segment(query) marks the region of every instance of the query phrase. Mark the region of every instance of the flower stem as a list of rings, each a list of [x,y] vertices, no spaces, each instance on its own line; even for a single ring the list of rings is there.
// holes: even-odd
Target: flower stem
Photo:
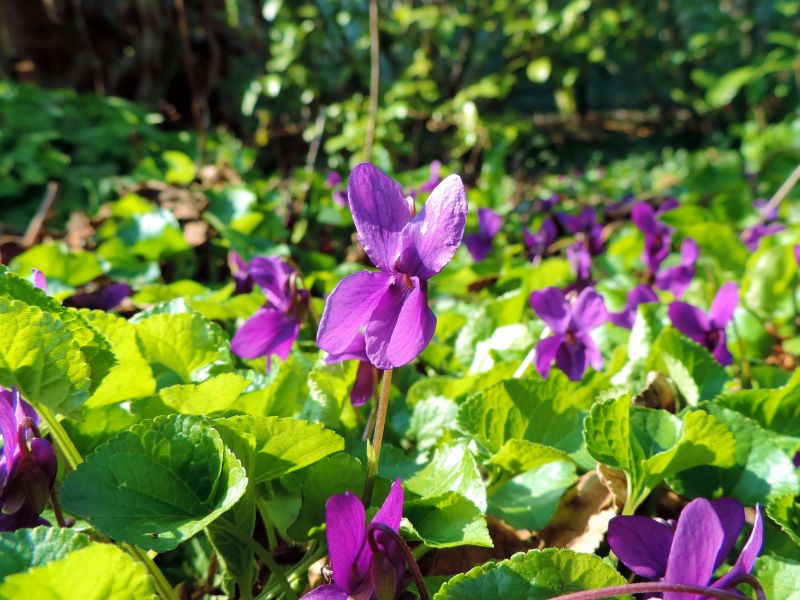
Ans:
[[[378,471],[380,454],[387,414],[389,397],[393,370],[389,369],[383,372],[380,394],[376,416],[375,427],[372,443],[367,445],[367,475],[362,500],[365,506],[369,506],[371,500],[374,484]]]
[[[662,592],[669,592],[693,594],[725,600],[741,600],[742,595],[738,593],[721,589],[676,583],[658,582],[642,582],[582,591],[553,597],[552,600],[597,600],[627,594]]]
[[[70,469],[75,470],[83,461],[82,456],[55,415],[48,407],[37,403],[36,410],[46,425],[54,442]],[[145,551],[135,546],[126,544],[119,544],[147,568],[155,583],[158,592],[163,600],[179,600],[174,590],[159,568]],[[51,496],[57,520],[59,519],[60,507],[55,499],[54,492]],[[64,520],[62,514],[60,523]]]
[[[297,600],[297,595],[291,586],[282,568],[265,548],[250,536],[231,523],[221,518],[218,522],[219,525],[233,535],[244,544],[253,552],[265,563],[271,574],[278,582],[287,600]]]
[[[788,194],[800,178],[800,164],[798,164],[793,171],[780,187],[762,210],[762,214],[765,215],[777,209],[782,201]]]
[[[77,468],[83,461],[82,457],[67,433],[52,411],[48,407],[38,404],[35,408],[42,419],[46,424],[56,446],[71,469]]]
[[[390,537],[403,554],[404,561],[409,570],[419,592],[419,596],[421,600],[430,600],[430,596],[424,582],[421,572],[412,552],[402,537],[390,527],[382,523],[372,523],[369,528],[367,534],[367,540],[374,555],[384,552],[377,544],[374,534],[377,530]]]
[[[51,489],[49,494],[51,503],[55,516],[57,524],[62,528],[66,527],[66,523],[56,494],[54,489]]]

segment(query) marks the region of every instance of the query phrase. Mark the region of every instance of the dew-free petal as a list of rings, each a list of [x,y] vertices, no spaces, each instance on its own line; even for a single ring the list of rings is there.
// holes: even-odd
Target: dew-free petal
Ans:
[[[533,310],[540,319],[555,333],[565,333],[570,320],[571,313],[566,299],[562,291],[554,287],[550,287],[543,290],[538,290],[531,293],[529,302]]]
[[[649,517],[635,515],[613,517],[609,523],[607,537],[609,545],[616,556],[632,571],[643,578],[656,579],[663,577],[666,572],[668,560],[674,534],[672,527]]]
[[[581,343],[571,343],[566,340],[559,346],[555,359],[556,364],[567,376],[572,381],[580,381],[586,371],[588,364],[588,358],[585,346]]]
[[[372,364],[365,360],[359,363],[354,383],[350,393],[350,398],[352,406],[361,406],[368,402],[374,393],[375,377],[375,369]]]
[[[363,271],[346,276],[334,289],[328,297],[320,321],[317,337],[317,342],[320,348],[332,354],[339,354],[345,352],[368,320],[393,281],[393,276],[382,272]]]
[[[459,176],[453,174],[444,179],[433,191],[420,211],[403,229],[400,242],[401,250],[397,270],[402,273],[428,280],[442,270],[451,260],[461,243],[464,233],[467,210],[466,196],[463,184]]]
[[[302,600],[351,600],[351,595],[339,587],[335,584],[329,584],[327,585],[319,586],[308,593],[302,596]]]
[[[231,348],[234,353],[243,358],[252,359],[259,357],[276,355],[284,360],[288,357],[292,344],[296,340],[299,330],[299,321],[292,316],[271,308],[261,308],[249,319],[242,326],[231,339]]]
[[[15,413],[13,401],[13,395],[10,389],[0,388],[0,434],[2,435],[3,445],[4,464],[7,476],[13,465],[17,455],[19,454],[19,445],[17,433],[17,419]],[[0,472],[0,484],[1,486],[5,478]]]
[[[374,265],[386,273],[395,271],[395,263],[399,255],[401,232],[412,217],[411,211],[401,188],[396,182],[370,163],[362,163],[355,166],[350,175],[347,188],[350,208],[361,245]]]
[[[366,543],[366,517],[363,505],[359,498],[349,491],[342,494],[335,495],[329,498],[326,504],[326,535],[334,583],[340,588],[349,593],[355,592],[365,572],[353,573]]]
[[[363,332],[358,332],[346,349],[339,353],[335,354],[331,353],[326,357],[325,362],[327,364],[332,364],[350,360],[357,360],[368,361],[368,358],[366,354],[366,342]]]
[[[535,361],[536,369],[543,378],[547,378],[554,360],[559,348],[564,341],[564,337],[561,333],[545,338],[539,341],[536,346],[535,357]]]
[[[371,523],[381,523],[398,532],[402,518],[402,511],[404,499],[404,494],[401,481],[398,477],[392,484],[390,491],[379,510],[373,518]]]
[[[491,209],[487,208],[479,208],[477,212],[480,232],[491,238],[495,237],[499,231],[502,225],[502,220],[501,216]]]
[[[573,321],[576,331],[588,331],[598,327],[604,323],[609,316],[602,297],[592,288],[585,288],[579,295],[572,308]]]
[[[730,571],[724,576],[714,583],[713,587],[724,588],[728,587],[738,576],[751,573],[757,557],[760,552],[763,542],[763,517],[760,506],[757,504],[755,508],[755,516],[752,531],[739,556]]]
[[[655,218],[655,211],[647,202],[639,202],[632,208],[631,219],[636,226],[645,234],[653,235],[657,233],[659,229],[659,224]]]
[[[292,299],[289,293],[289,279],[293,271],[292,267],[279,258],[275,257],[256,257],[249,264],[248,271],[254,282],[261,287],[269,303],[276,308],[285,311],[291,303]]]
[[[492,248],[492,239],[480,233],[473,233],[464,237],[464,242],[467,249],[472,257],[474,262],[480,262],[488,256]]]
[[[32,269],[32,282],[35,287],[46,292],[47,290],[47,283],[46,278],[42,272],[38,269]]]
[[[744,509],[742,505],[738,500],[731,498],[720,498],[710,502],[713,509],[717,515],[724,531],[724,539],[715,562],[715,569],[722,563],[733,548],[742,530],[745,520]]]
[[[700,498],[692,501],[685,507],[678,520],[671,548],[664,580],[670,583],[679,583],[702,586],[708,585],[714,570],[717,556],[725,538],[724,530],[715,511],[708,500]],[[672,592],[664,592],[664,600],[695,600],[696,595]]]
[[[738,285],[734,282],[728,282],[721,286],[716,295],[709,310],[709,319],[712,327],[720,328],[724,328],[732,318],[735,310],[738,304]]]
[[[427,284],[416,277],[408,278],[398,275],[381,299],[369,318],[365,331],[367,355],[374,366],[385,370],[402,366],[414,360],[430,342],[435,330],[436,318],[427,303]]]
[[[704,344],[706,334],[709,330],[710,326],[706,314],[698,308],[686,303],[677,301],[670,304],[668,310],[668,314],[673,325],[688,337],[696,342],[700,344]]]

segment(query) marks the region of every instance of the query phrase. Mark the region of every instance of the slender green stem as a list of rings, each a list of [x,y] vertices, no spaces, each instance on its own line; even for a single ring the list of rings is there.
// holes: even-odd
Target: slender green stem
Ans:
[[[800,165],[799,163],[768,202],[763,209],[762,215],[767,215],[777,209],[782,201],[788,194],[800,178]]]
[[[37,404],[36,409],[38,413],[47,426],[55,444],[71,469],[75,469],[78,465],[82,463],[83,459],[67,433],[53,412],[45,406]]]
[[[381,385],[381,390],[377,409],[375,427],[372,443],[367,445],[367,460],[368,460],[366,481],[362,500],[365,506],[369,507],[371,499],[375,480],[378,472],[379,461],[382,443],[388,408],[389,395],[391,384],[393,370],[388,368],[383,374]]]
[[[317,546],[316,542],[312,542],[309,546],[303,559],[288,573],[287,578],[290,584],[299,582],[304,579],[310,567],[324,556],[324,552],[322,548]],[[274,583],[266,585],[255,599],[258,600],[265,600],[273,598],[281,588],[279,584]]]
[[[74,470],[83,462],[82,456],[53,412],[47,407],[39,404],[35,408],[47,427],[57,448],[70,468]],[[140,548],[126,544],[119,544],[145,566],[154,580],[159,594],[163,600],[178,600],[176,593],[154,561]]]
[[[285,573],[269,552],[249,535],[225,520],[219,520],[219,525],[233,535],[244,544],[264,562],[272,575],[276,578],[287,599],[288,600],[297,600],[297,595],[290,585]]]
[[[174,589],[163,574],[159,568],[145,551],[135,546],[127,544],[121,544],[121,547],[131,554],[137,560],[145,566],[153,578],[159,595],[164,600],[179,600],[177,595]]]
[[[415,560],[419,560],[431,550],[432,548],[423,543],[417,546],[412,550],[412,554]]]

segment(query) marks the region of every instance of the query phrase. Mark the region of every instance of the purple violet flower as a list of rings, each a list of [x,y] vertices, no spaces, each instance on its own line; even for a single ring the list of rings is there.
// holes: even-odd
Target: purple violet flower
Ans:
[[[331,171],[327,176],[325,182],[326,187],[333,188],[337,187],[342,181],[341,177],[339,173],[335,171]]]
[[[428,180],[421,185],[419,189],[421,193],[430,193],[442,182],[441,173],[441,162],[438,160],[433,160],[430,165],[430,175]]]
[[[602,225],[598,223],[595,211],[590,207],[585,207],[579,215],[571,215],[564,213],[560,213],[557,215],[563,225],[569,232],[577,237],[579,241],[583,242],[591,256],[597,256],[601,254],[604,248],[603,231]]]
[[[593,284],[591,273],[592,263],[592,257],[585,244],[579,241],[573,244],[567,248],[566,253],[567,259],[574,271],[577,279],[567,287],[567,291],[575,291],[579,292]]]
[[[695,241],[690,238],[685,238],[681,245],[681,260],[678,265],[667,267],[655,273],[655,286],[659,289],[672,292],[676,298],[680,298],[689,286],[694,276],[696,268],[695,264],[699,255],[699,250]]]
[[[335,189],[341,184],[342,179],[338,172],[333,171],[328,174],[325,183],[326,187],[333,189],[332,200],[339,206],[344,208],[347,204],[347,197],[344,191]]]
[[[479,232],[470,234],[464,237],[464,242],[474,261],[479,262],[485,259],[491,251],[493,240],[501,228],[502,222],[502,218],[497,213],[490,209],[486,208],[479,208],[477,212],[479,227]]]
[[[731,320],[738,303],[738,285],[733,282],[726,282],[718,291],[707,314],[699,308],[683,302],[672,302],[667,310],[673,325],[692,340],[709,350],[721,365],[726,366],[732,364],[733,358],[726,345],[726,326]]]
[[[548,217],[543,220],[538,232],[533,235],[527,228],[523,228],[523,240],[528,252],[529,259],[534,262],[541,260],[547,249],[558,239],[558,230],[552,218]]]
[[[745,229],[741,234],[740,238],[747,248],[752,252],[757,251],[760,240],[764,237],[767,237],[781,232],[785,230],[785,226],[780,223],[758,223]]]
[[[348,600],[353,599],[370,600],[376,598],[376,576],[381,577],[383,570],[388,569],[387,579],[395,582],[394,599],[403,591],[403,575],[405,564],[402,555],[391,538],[381,532],[368,533],[365,509],[360,499],[350,491],[330,497],[326,504],[326,537],[334,582],[318,587],[302,597],[307,600]],[[382,523],[398,533],[402,518],[403,492],[401,483],[398,478],[392,485],[388,496],[369,524]],[[382,560],[376,560],[366,535],[374,535],[378,546],[384,552]]]
[[[622,328],[632,329],[636,317],[638,306],[642,304],[658,302],[658,296],[648,285],[639,285],[630,290],[623,310],[619,312],[609,312],[609,321]]]
[[[675,207],[677,202],[663,204],[658,210],[653,209],[647,202],[639,202],[632,209],[631,218],[636,225],[645,235],[644,249],[642,255],[642,261],[651,273],[657,273],[661,264],[670,253],[672,236],[674,229],[658,221],[657,217]]]
[[[38,417],[32,407],[21,398],[18,391],[0,388],[0,433],[3,445],[0,460],[0,531],[11,531],[21,528],[49,524],[39,516],[46,506],[57,472],[57,458],[50,443],[38,436],[36,428]]]
[[[94,310],[110,311],[116,308],[121,304],[123,300],[131,295],[133,290],[127,283],[111,283],[92,292],[86,292],[75,294],[66,298],[62,303],[66,306],[76,308],[84,308]],[[47,290],[47,280],[43,273],[37,269],[32,269],[32,282],[34,286],[46,292]]]
[[[459,246],[463,236],[467,210],[466,196],[460,177],[451,174],[433,190],[421,211],[415,215],[413,205],[403,195],[399,185],[371,164],[361,163],[353,169],[348,184],[349,204],[360,242],[369,258],[380,270],[376,272],[364,271],[352,274],[341,281],[327,298],[319,326],[317,341],[320,348],[332,354],[345,353],[363,326],[366,340],[366,354],[373,365],[384,370],[402,366],[414,360],[431,341],[436,327],[436,317],[427,304],[427,282],[449,263]]]
[[[646,579],[656,579],[664,582],[701,586],[734,591],[736,578],[751,572],[763,542],[763,519],[760,507],[756,505],[752,531],[740,554],[729,572],[711,584],[714,571],[723,563],[737,541],[745,522],[744,509],[736,499],[726,498],[710,501],[700,497],[687,504],[676,523],[667,522],[642,516],[617,516],[610,521],[608,529],[608,542],[615,555],[635,574]],[[662,600],[701,600],[701,595],[670,592],[664,592]]]
[[[231,340],[231,350],[242,358],[251,359],[263,356],[267,356],[267,371],[271,365],[271,356],[276,355],[286,361],[299,332],[300,323],[308,301],[308,293],[304,290],[298,290],[296,286],[296,273],[292,267],[277,257],[256,257],[249,263],[247,270],[253,281],[260,286],[266,297],[268,303],[261,308],[240,327]]]
[[[554,193],[548,198],[540,197],[538,200],[540,206],[540,210],[547,213],[553,210],[558,204],[560,200],[558,193]]]
[[[800,266],[800,244],[798,244],[793,247],[793,249],[798,266]]]
[[[364,404],[373,396],[377,380],[377,371],[369,361],[366,352],[366,341],[363,333],[359,332],[353,340],[348,348],[338,354],[329,354],[325,360],[325,364],[332,364],[350,360],[358,360],[359,364],[354,384],[351,390],[350,397],[353,406],[360,406]]]
[[[572,303],[568,301],[563,292],[557,288],[551,287],[544,290],[533,292],[530,297],[530,304],[537,315],[554,334],[539,341],[536,347],[535,360],[537,370],[545,379],[548,375],[553,361],[572,381],[579,381],[583,376],[589,364],[596,370],[602,366],[602,356],[589,332],[601,325],[607,320],[608,314],[602,298],[593,288],[585,288]]]

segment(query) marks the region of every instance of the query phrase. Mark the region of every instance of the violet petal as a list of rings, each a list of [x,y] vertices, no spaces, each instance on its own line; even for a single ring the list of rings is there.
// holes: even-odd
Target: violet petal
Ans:
[[[674,534],[673,529],[668,525],[651,518],[643,516],[616,516],[609,521],[607,539],[612,551],[630,570],[641,577],[649,579],[657,579],[663,577],[666,572],[668,560]]]

